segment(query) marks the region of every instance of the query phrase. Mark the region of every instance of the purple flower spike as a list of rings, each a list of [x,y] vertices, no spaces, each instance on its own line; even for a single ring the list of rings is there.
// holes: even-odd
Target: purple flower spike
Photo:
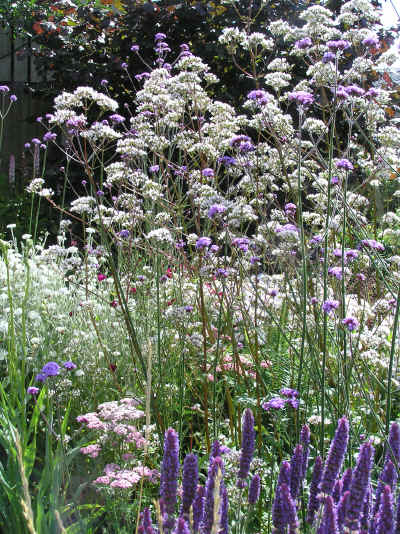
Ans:
[[[296,500],[300,490],[302,479],[302,474],[303,452],[303,446],[299,443],[295,448],[290,464],[290,490],[292,498]]]
[[[375,534],[393,534],[394,530],[393,505],[393,499],[391,490],[389,486],[385,486],[381,497],[381,501],[378,514],[377,520],[377,524]]]
[[[351,531],[357,531],[360,527],[359,522],[362,510],[363,503],[366,497],[370,482],[370,475],[374,453],[374,449],[371,443],[368,442],[361,445],[356,466],[353,472],[352,480],[350,488],[350,495],[347,508],[345,522],[346,527]]]
[[[351,468],[348,468],[344,473],[342,479],[342,494],[350,489],[352,478],[353,472]]]
[[[285,484],[280,485],[280,495],[282,515],[283,522],[284,526],[289,525],[289,531],[294,533],[298,527],[299,523],[297,515],[296,504],[294,500],[291,496],[289,487]]]
[[[375,503],[373,512],[373,516],[378,512],[380,503],[381,495],[386,484],[391,488],[392,492],[395,488],[397,480],[397,472],[395,467],[393,463],[387,455],[382,472],[380,475],[375,495]]]
[[[195,498],[198,481],[198,463],[197,456],[193,454],[188,454],[185,458],[183,467],[182,484],[182,494],[181,509],[180,514],[188,519],[190,508]]]
[[[322,476],[323,466],[323,462],[320,456],[317,456],[315,460],[313,472],[311,481],[310,490],[310,494],[308,503],[307,518],[307,522],[311,525],[314,523],[315,515],[318,510],[320,505],[320,501],[318,498],[318,491],[319,486]]]
[[[250,466],[253,457],[255,444],[255,440],[254,419],[252,411],[248,408],[244,413],[242,424],[242,432],[241,453],[239,465],[238,480],[238,487],[243,487],[245,480],[249,474]]]
[[[287,461],[282,461],[280,471],[277,483],[277,487],[281,486],[283,484],[290,485],[290,475],[291,467],[289,462]]]
[[[149,529],[152,529],[152,525],[151,514],[150,510],[147,506],[143,511],[142,524],[143,525],[145,534],[147,534],[149,533]]]
[[[249,487],[248,498],[248,502],[250,505],[254,505],[258,500],[260,495],[260,477],[257,473],[252,479]]]
[[[400,427],[398,423],[394,422],[390,427],[389,438],[388,438],[390,449],[388,452],[391,456],[393,455],[396,462],[400,465]]]
[[[218,534],[228,534],[229,530],[229,524],[228,505],[229,507],[228,500],[228,496],[227,491],[225,486],[223,486],[221,492],[220,518],[220,529]]]
[[[173,516],[175,509],[177,498],[177,492],[179,468],[179,440],[176,431],[170,428],[165,432],[164,445],[164,454],[161,468],[160,495],[163,500],[166,514],[169,516],[164,523],[164,529],[168,532],[173,528]]]
[[[370,524],[370,516],[372,496],[371,484],[367,490],[367,494],[364,500],[364,502],[362,508],[362,512],[360,520],[360,527],[362,532],[369,532]]]
[[[320,490],[324,496],[331,495],[337,477],[341,468],[346,451],[349,435],[349,422],[345,416],[338,421],[338,426],[336,430],[335,435],[331,443],[330,449],[327,457],[323,474],[320,486]]]
[[[174,528],[173,534],[190,534],[190,532],[188,524],[186,520],[182,517],[179,517],[177,523],[175,530]]]
[[[321,527],[318,531],[319,533],[321,530],[321,534],[339,534],[337,519],[337,514],[335,505],[332,497],[328,496],[325,500],[324,510]]]
[[[337,518],[339,529],[342,530],[342,526],[344,525],[345,517],[350,496],[350,491],[345,491],[347,492],[344,492],[341,498],[337,507]]]
[[[219,470],[223,470],[223,463],[222,458],[218,456],[213,459],[213,463],[211,469],[208,474],[205,491],[204,511],[203,518],[201,526],[201,530],[202,534],[211,534],[213,524],[214,512],[214,498],[215,478]]]
[[[396,513],[396,521],[395,534],[399,534],[400,532],[400,494],[399,492],[397,500]]]
[[[205,489],[203,486],[199,486],[197,489],[195,498],[193,502],[193,529],[195,533],[199,531],[200,525],[203,519],[204,509]]]
[[[335,504],[337,505],[340,499],[342,492],[342,481],[339,479],[337,479],[335,483],[334,488],[332,494],[333,499]]]

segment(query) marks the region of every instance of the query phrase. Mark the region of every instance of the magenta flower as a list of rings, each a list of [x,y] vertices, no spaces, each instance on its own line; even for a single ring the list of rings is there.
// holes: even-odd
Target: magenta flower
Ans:
[[[100,282],[106,279],[107,277],[107,276],[101,273],[100,272],[97,276],[98,281]]]
[[[305,49],[310,47],[311,45],[312,47],[312,41],[309,37],[305,37],[295,42],[295,47],[299,49]]]
[[[41,372],[45,377],[56,376],[58,375],[60,371],[60,367],[56,362],[50,361],[44,365]]]
[[[311,93],[304,91],[296,91],[288,94],[288,96],[289,100],[294,101],[299,105],[306,106],[310,105],[313,103],[314,99],[313,95]]]
[[[340,303],[339,302],[338,300],[326,300],[322,305],[322,309],[325,313],[329,314],[333,311],[338,308]]]
[[[352,317],[347,317],[342,320],[342,324],[347,327],[347,328],[349,331],[353,331],[358,328],[359,324],[358,320],[356,318]]]
[[[30,395],[34,396],[38,394],[40,390],[39,388],[32,386],[31,386],[27,388],[27,394]]]
[[[329,41],[326,43],[329,49],[333,51],[342,51],[350,47],[351,45],[350,41],[344,40],[331,40],[333,41]]]
[[[280,397],[275,397],[269,400],[269,401],[262,404],[262,408],[267,411],[274,409],[278,410],[283,408],[284,407],[286,403],[286,399],[284,399]]]
[[[345,158],[341,158],[343,159],[339,159],[336,163],[336,167],[342,169],[349,171],[353,170],[354,168],[353,164],[347,159]]]
[[[196,241],[195,248],[198,250],[200,250],[207,247],[211,245],[212,241],[211,238],[207,237],[201,237]]]

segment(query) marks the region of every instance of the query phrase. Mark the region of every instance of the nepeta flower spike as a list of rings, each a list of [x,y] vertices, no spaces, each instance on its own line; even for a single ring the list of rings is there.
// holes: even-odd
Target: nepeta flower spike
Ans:
[[[223,460],[219,457],[214,457],[212,465],[209,471],[206,483],[205,494],[204,507],[204,511],[202,523],[202,534],[211,534],[213,524],[214,514],[214,499],[215,477],[220,469],[222,473],[223,464]]]
[[[163,500],[165,508],[165,511],[168,517],[164,524],[164,528],[167,532],[171,530],[174,524],[173,516],[175,509],[177,498],[177,492],[179,468],[179,440],[176,431],[170,428],[165,432],[164,447],[164,454],[161,469],[160,494]]]
[[[344,417],[339,420],[335,435],[331,443],[330,449],[325,464],[325,466],[320,485],[320,491],[324,496],[331,495],[337,477],[341,468],[347,447],[349,435],[349,423],[346,417]]]
[[[193,454],[188,454],[185,458],[183,467],[182,484],[182,494],[181,509],[180,514],[187,519],[189,515],[190,508],[194,500],[196,492],[198,481],[198,463],[197,456]]]
[[[250,505],[254,505],[258,500],[260,495],[260,477],[257,473],[252,479],[249,487],[248,498],[248,502]]]
[[[368,442],[361,445],[356,467],[355,467],[350,488],[350,495],[347,508],[345,522],[346,527],[351,531],[355,531],[359,530],[359,522],[365,497],[366,497],[370,482],[370,475],[374,453],[374,449],[371,443]]]
[[[227,491],[225,486],[223,486],[221,491],[221,495],[220,518],[220,529],[218,534],[227,534],[229,533],[228,514],[228,496]]]
[[[321,525],[318,530],[318,534],[339,534],[338,526],[337,521],[337,517],[336,508],[332,497],[328,496],[325,500],[324,511]]]
[[[290,533],[295,532],[299,524],[297,515],[296,504],[294,500],[291,496],[289,487],[285,484],[280,485],[280,496],[282,513],[282,517],[284,526],[288,525]]]
[[[179,517],[181,518],[178,518],[177,525],[174,531],[173,530],[173,534],[190,534],[190,533],[189,527],[186,521],[183,517]]]
[[[390,488],[388,485],[384,487],[381,497],[381,501],[378,514],[377,521],[376,530],[376,534],[393,534],[394,529],[393,510],[393,502],[392,493]]]
[[[345,491],[342,496],[337,507],[337,518],[339,530],[341,531],[345,521],[345,517],[349,500],[350,496],[350,491]]]
[[[344,473],[344,474],[341,480],[342,480],[342,494],[350,489],[350,487],[352,479],[352,475],[353,473],[351,468],[348,468]]]
[[[242,425],[242,434],[241,453],[239,465],[238,480],[237,487],[244,487],[246,479],[249,473],[250,467],[254,452],[255,440],[254,419],[252,411],[249,408],[244,413]]]
[[[199,486],[197,489],[194,501],[193,502],[193,529],[196,534],[199,530],[200,525],[203,519],[204,509],[205,489],[203,486]]]
[[[310,488],[308,505],[307,516],[307,522],[311,525],[314,523],[315,515],[320,506],[320,502],[318,498],[318,490],[319,486],[322,476],[323,466],[323,462],[320,456],[317,456],[315,460],[312,477]]]
[[[292,498],[296,499],[299,493],[302,480],[303,454],[303,445],[298,444],[295,448],[290,464],[290,489]]]
[[[381,474],[380,475],[375,495],[375,502],[373,514],[375,515],[379,509],[381,494],[385,485],[391,486],[390,487],[393,492],[397,481],[397,472],[395,467],[389,456],[386,456],[385,463]]]

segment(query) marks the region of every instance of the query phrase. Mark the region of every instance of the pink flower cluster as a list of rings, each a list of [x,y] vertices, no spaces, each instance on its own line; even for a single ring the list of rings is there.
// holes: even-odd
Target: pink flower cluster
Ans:
[[[256,378],[256,374],[254,364],[252,360],[243,355],[238,355],[236,360],[231,354],[225,354],[222,359],[221,363],[216,367],[216,372],[219,373],[234,371],[240,375],[246,375],[254,379]],[[269,368],[272,364],[267,360],[260,362],[260,366],[263,368]],[[213,367],[211,365],[209,372],[208,377],[210,381],[213,381],[213,376],[212,371]]]
[[[117,464],[107,464],[104,469],[104,475],[94,480],[95,484],[111,486],[111,488],[126,489],[130,488],[135,484],[140,481],[141,478],[145,478],[154,483],[160,474],[156,470],[152,470],[145,466],[140,465],[131,469],[123,469]]]
[[[86,425],[88,429],[103,431],[109,437],[113,433],[119,436],[123,436],[124,440],[129,443],[135,443],[137,448],[143,448],[146,443],[146,441],[142,434],[136,427],[129,424],[129,422],[142,418],[145,415],[143,411],[136,408],[138,400],[130,398],[125,398],[118,401],[113,401],[104,403],[98,406],[97,412],[91,412],[77,417],[77,421]]]

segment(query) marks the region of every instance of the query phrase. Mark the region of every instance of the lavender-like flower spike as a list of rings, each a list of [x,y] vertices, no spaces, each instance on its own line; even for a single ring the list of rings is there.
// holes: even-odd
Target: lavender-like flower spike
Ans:
[[[325,500],[324,511],[323,515],[322,522],[318,530],[318,534],[339,534],[338,526],[337,521],[337,514],[335,505],[332,497],[328,496]]]
[[[386,455],[394,456],[395,463],[400,464],[400,425],[395,422],[391,424],[388,441],[390,447]]]
[[[152,528],[151,512],[149,508],[147,506],[143,511],[143,518],[142,522],[144,529],[146,533],[147,534],[148,529]]]
[[[203,486],[199,486],[197,489],[195,498],[193,502],[193,527],[194,533],[198,533],[200,525],[203,519],[204,509],[205,489]]]
[[[299,525],[297,514],[296,505],[295,501],[291,498],[289,487],[285,484],[280,485],[280,496],[282,513],[283,525],[289,525],[289,529],[290,533],[295,532]]]
[[[301,430],[300,435],[300,443],[302,444],[303,448],[302,474],[302,479],[303,481],[307,471],[309,456],[310,433],[310,429],[308,425],[304,425]]]
[[[317,456],[315,460],[312,477],[310,488],[308,505],[307,516],[307,522],[311,525],[314,523],[315,515],[320,505],[320,502],[318,498],[318,490],[321,479],[322,478],[323,462],[320,456]]]
[[[171,427],[165,432],[164,447],[164,454],[161,469],[160,494],[163,500],[166,514],[168,516],[164,524],[164,528],[168,533],[174,525],[174,520],[172,516],[174,515],[177,498],[177,492],[179,468],[179,441],[177,433]]]
[[[284,484],[289,487],[290,485],[290,463],[284,460],[281,464],[280,472],[278,478],[272,510],[272,517],[273,523],[275,527],[274,533],[281,534],[286,527],[283,523],[283,512],[280,491],[281,486]]]
[[[359,522],[363,505],[370,483],[370,475],[374,453],[374,449],[371,443],[369,442],[361,444],[356,466],[353,473],[350,489],[350,495],[347,508],[345,522],[346,527],[351,531],[356,531],[360,529]]]
[[[392,493],[389,485],[384,487],[381,497],[381,501],[378,514],[376,530],[375,534],[393,534],[394,530],[393,509],[393,500]]]
[[[252,479],[250,483],[248,495],[248,502],[250,505],[254,505],[258,500],[260,495],[260,476],[257,474],[255,474]]]
[[[173,534],[190,534],[190,532],[188,524],[186,520],[182,517],[180,517],[179,519],[178,517],[177,525],[174,531],[173,530]]]
[[[337,507],[337,518],[339,530],[342,531],[342,526],[344,525],[346,513],[350,496],[350,491],[345,491],[342,496]]]
[[[396,523],[395,527],[394,534],[400,534],[400,492],[399,492],[397,500],[396,511]]]
[[[292,497],[295,501],[298,496],[302,480],[302,473],[303,451],[303,445],[298,444],[295,448],[290,464],[290,489]]]
[[[183,467],[182,484],[182,496],[180,516],[181,515],[188,520],[190,508],[194,500],[196,492],[198,481],[198,460],[196,455],[192,454],[188,454],[185,458]]]
[[[241,453],[239,465],[238,480],[237,487],[244,487],[246,479],[249,473],[250,467],[254,452],[255,441],[254,418],[251,409],[247,409],[244,413],[242,425],[242,434]]]
[[[366,496],[363,503],[362,512],[360,520],[360,524],[361,532],[369,532],[370,526],[370,518],[372,498],[372,492],[371,485],[369,485]]]
[[[348,468],[344,473],[342,479],[342,494],[350,489],[350,487],[352,479],[353,472],[351,468]]]
[[[380,503],[380,499],[384,486],[386,485],[390,486],[392,492],[395,488],[397,480],[397,472],[395,467],[393,463],[390,459],[389,455],[387,455],[383,469],[380,475],[375,495],[375,503],[373,512],[373,516],[378,512]]]
[[[335,504],[337,505],[340,499],[342,492],[342,481],[339,479],[337,479],[335,483],[334,488],[332,494],[333,499]]]
[[[227,534],[229,533],[228,514],[228,496],[227,491],[225,486],[223,485],[222,489],[221,490],[221,495],[220,518],[220,529],[218,534]]]
[[[214,499],[215,477],[220,469],[222,473],[223,462],[221,457],[215,457],[213,461],[212,467],[209,471],[206,483],[205,494],[204,511],[203,518],[201,526],[202,530],[202,534],[211,534],[213,524],[214,514]]]
[[[337,477],[341,468],[347,447],[349,435],[349,422],[345,416],[338,421],[338,426],[336,430],[335,435],[331,443],[330,449],[325,463],[325,467],[319,489],[324,496],[331,495]]]

